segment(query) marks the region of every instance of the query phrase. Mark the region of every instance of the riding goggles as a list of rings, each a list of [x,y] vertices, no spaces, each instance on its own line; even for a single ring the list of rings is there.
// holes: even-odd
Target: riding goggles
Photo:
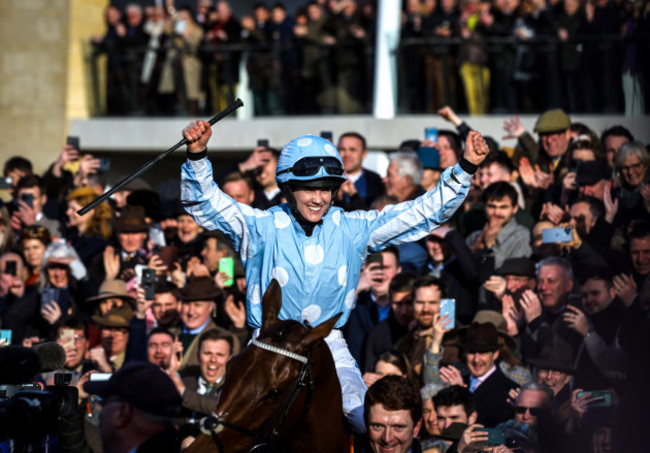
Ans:
[[[332,176],[343,176],[344,170],[339,160],[333,157],[306,157],[299,160],[290,168],[278,172],[277,175],[290,172],[294,175],[298,177],[314,176],[319,172],[320,168],[324,168],[327,173]]]

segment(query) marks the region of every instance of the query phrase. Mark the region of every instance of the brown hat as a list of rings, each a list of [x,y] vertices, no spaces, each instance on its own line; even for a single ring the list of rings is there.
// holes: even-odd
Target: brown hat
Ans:
[[[100,286],[98,295],[90,298],[86,299],[86,303],[92,303],[111,298],[120,298],[130,304],[132,309],[135,309],[136,305],[136,299],[129,295],[124,281],[119,279],[106,279]]]
[[[108,381],[91,381],[84,384],[84,388],[90,395],[98,395],[105,399],[113,396],[129,403],[144,412],[158,416],[171,417],[177,416],[181,409],[182,399],[170,377],[156,365],[144,362],[131,362],[121,367],[118,371],[114,373]]]
[[[541,350],[537,358],[528,360],[528,363],[537,368],[556,370],[568,374],[574,374],[576,370],[575,371],[573,352],[570,344],[558,337],[555,337],[549,346],[547,343]]]
[[[212,277],[208,276],[190,276],[187,281],[185,286],[180,291],[180,298],[182,302],[201,301],[212,300],[221,295],[221,292],[215,283]]]
[[[114,306],[109,312],[102,316],[96,315],[92,316],[92,320],[98,325],[104,327],[114,327],[129,328],[131,319],[133,316],[133,309],[128,305]]]
[[[122,208],[120,217],[116,218],[114,221],[115,230],[119,233],[126,232],[126,233],[133,232],[148,232],[150,225],[146,220],[146,216],[145,209],[141,206],[135,206],[127,205]]]
[[[467,329],[461,343],[461,347],[467,351],[484,352],[499,350],[499,335],[496,326],[490,322],[481,323],[473,322]]]
[[[477,323],[481,324],[486,323],[491,323],[496,327],[499,338],[499,345],[504,343],[513,353],[517,347],[515,340],[507,333],[507,323],[502,314],[494,310],[490,310],[486,309],[477,311],[472,321],[472,324]],[[454,330],[461,336],[465,336],[469,326],[463,326]]]

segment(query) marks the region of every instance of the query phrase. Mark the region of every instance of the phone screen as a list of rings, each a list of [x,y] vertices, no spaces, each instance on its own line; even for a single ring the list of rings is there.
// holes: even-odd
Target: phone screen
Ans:
[[[0,346],[7,346],[11,345],[12,341],[12,330],[6,329],[1,329],[0,332]]]
[[[35,207],[33,205],[34,195],[31,193],[24,193],[20,195],[20,200],[24,202],[26,204],[31,208]]]
[[[59,340],[64,349],[68,349],[69,348],[74,347],[75,341],[75,334],[74,329],[64,328],[60,330]]]
[[[68,145],[72,146],[74,149],[79,150],[80,148],[80,140],[78,136],[68,136],[66,141]]]
[[[16,276],[17,262],[14,260],[7,260],[5,263],[5,269],[4,273],[14,276]]]
[[[224,282],[224,286],[233,286],[234,268],[234,259],[230,257],[224,257],[219,260],[219,266],[218,271],[226,273],[230,278]]]
[[[449,298],[441,299],[440,306],[440,317],[447,315],[449,319],[449,323],[446,326],[447,329],[455,329],[455,299]]]
[[[269,140],[267,139],[258,139],[257,144],[258,147],[262,147],[267,148],[269,147]]]
[[[60,290],[57,288],[47,287],[42,290],[41,295],[41,307],[52,303],[52,301],[59,303],[59,296]]]

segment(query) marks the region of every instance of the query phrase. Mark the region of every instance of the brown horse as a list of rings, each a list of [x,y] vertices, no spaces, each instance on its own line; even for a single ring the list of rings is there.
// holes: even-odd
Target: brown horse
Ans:
[[[255,451],[327,453],[350,451],[344,426],[340,385],[330,351],[323,339],[330,333],[340,314],[311,329],[296,321],[277,319],[281,306],[281,286],[273,279],[263,298],[263,326],[258,337],[243,351],[228,362],[225,381],[214,417],[208,419],[202,433],[186,452],[244,452]]]

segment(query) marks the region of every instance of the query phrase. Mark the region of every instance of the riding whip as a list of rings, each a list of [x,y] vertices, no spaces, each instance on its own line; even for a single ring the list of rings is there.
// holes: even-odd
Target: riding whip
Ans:
[[[104,201],[114,193],[152,167],[157,163],[162,160],[177,149],[187,143],[187,139],[184,137],[180,141],[159,156],[145,164],[133,173],[122,180],[113,187],[98,198],[76,212],[80,215],[84,215],[98,205]],[[210,125],[213,125],[239,108],[243,106],[241,99],[237,98],[232,104],[209,120]]]

